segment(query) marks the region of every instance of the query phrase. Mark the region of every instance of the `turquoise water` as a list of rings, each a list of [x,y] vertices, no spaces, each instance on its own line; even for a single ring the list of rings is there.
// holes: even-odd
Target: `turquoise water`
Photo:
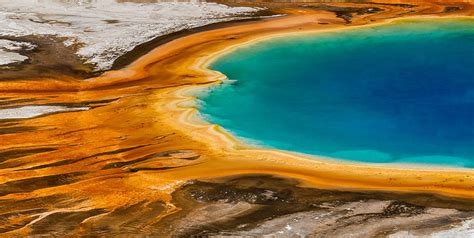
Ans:
[[[207,121],[221,125],[235,135],[261,147],[266,147],[355,161],[377,163],[415,163],[474,168],[474,19],[452,20],[412,20],[388,25],[337,32],[295,36],[269,40],[239,49],[218,59],[211,68],[226,74],[231,81],[200,95],[200,112]]]

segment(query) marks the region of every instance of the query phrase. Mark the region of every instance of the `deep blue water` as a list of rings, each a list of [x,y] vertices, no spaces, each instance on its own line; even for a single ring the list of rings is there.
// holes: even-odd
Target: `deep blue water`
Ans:
[[[362,162],[385,163],[395,162],[412,163],[422,163],[474,168],[474,20],[413,20],[389,25],[345,31],[275,39],[244,47],[222,57],[210,67],[227,75],[232,82],[214,88],[200,96],[200,111],[206,120],[220,125],[237,136],[260,146]]]

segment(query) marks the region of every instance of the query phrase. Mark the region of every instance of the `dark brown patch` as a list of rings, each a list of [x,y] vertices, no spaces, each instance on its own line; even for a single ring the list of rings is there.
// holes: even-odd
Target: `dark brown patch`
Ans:
[[[5,127],[1,128],[0,126],[0,135],[11,134],[21,133],[31,131],[33,131],[37,129],[36,127],[24,126],[19,126],[15,127]]]
[[[132,147],[124,148],[123,148],[111,151],[103,152],[91,155],[86,157],[74,159],[68,159],[55,162],[47,164],[36,166],[30,168],[24,169],[20,169],[23,170],[34,170],[46,168],[53,167],[61,166],[70,164],[77,163],[77,162],[92,158],[107,155],[112,155],[122,153],[136,149],[141,148],[148,146],[149,145],[141,145]]]
[[[109,19],[105,20],[102,20],[105,22],[109,24],[115,24],[121,22],[119,20],[113,19]]]
[[[52,148],[34,148],[32,149],[17,149],[0,152],[0,163],[10,159],[14,159],[19,158],[33,154],[48,152],[53,151],[58,149]]]
[[[319,4],[315,5],[309,5],[311,6],[306,5],[303,7],[314,8],[320,10],[331,12],[333,12],[339,18],[343,19],[346,23],[347,24],[351,24],[352,20],[354,14],[358,15],[373,14],[383,11],[383,9],[375,7],[343,7],[331,5],[323,4]]]
[[[9,194],[30,192],[38,189],[54,187],[73,183],[79,181],[79,177],[87,173],[85,172],[76,172],[72,173],[54,175],[38,177],[16,180],[0,184],[0,196],[4,196]]]
[[[449,13],[459,11],[463,9],[460,7],[445,7],[444,11],[445,13]]]

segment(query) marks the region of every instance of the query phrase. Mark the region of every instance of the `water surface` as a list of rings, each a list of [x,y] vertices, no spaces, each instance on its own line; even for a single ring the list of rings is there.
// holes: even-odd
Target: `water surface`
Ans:
[[[391,162],[418,163],[474,168],[474,19],[445,20],[410,20],[383,26],[371,27],[344,31],[274,39],[241,48],[217,60],[211,68],[227,75],[231,82],[212,89],[209,93],[201,95],[200,111],[206,120],[220,125],[237,136],[260,146],[362,162],[387,163]]]

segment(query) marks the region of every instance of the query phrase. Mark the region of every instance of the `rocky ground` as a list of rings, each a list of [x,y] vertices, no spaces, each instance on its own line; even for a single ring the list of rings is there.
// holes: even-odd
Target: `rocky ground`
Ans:
[[[372,192],[331,191],[299,187],[297,181],[274,177],[256,175],[221,179],[210,182],[196,181],[190,182],[174,193],[174,198],[184,209],[170,225],[177,234],[184,236],[192,235],[233,236],[273,236],[296,237],[306,236],[329,237],[419,237],[428,235],[434,237],[466,237],[474,235],[473,203],[469,201],[454,200],[425,194],[399,194]]]

